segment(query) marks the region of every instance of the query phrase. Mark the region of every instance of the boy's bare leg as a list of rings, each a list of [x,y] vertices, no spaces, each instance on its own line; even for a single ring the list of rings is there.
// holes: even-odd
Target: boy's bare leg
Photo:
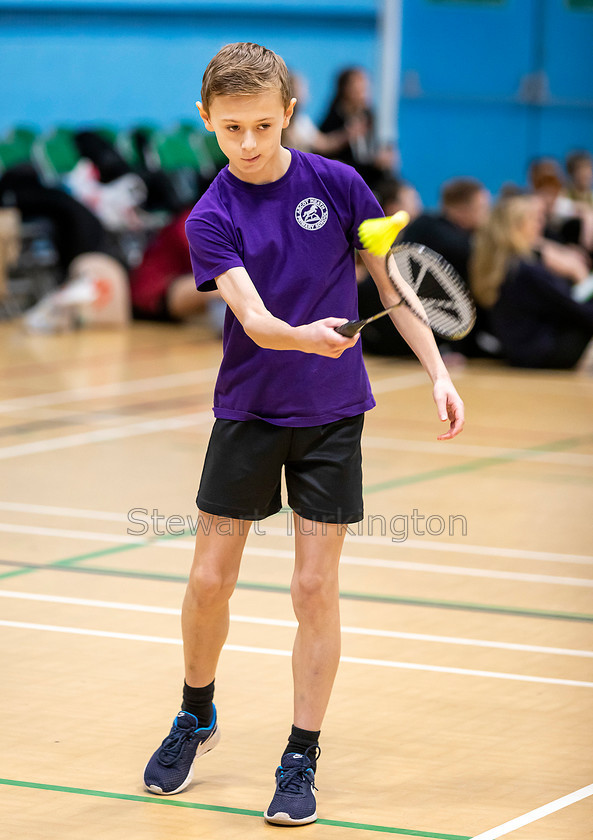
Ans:
[[[329,700],[339,662],[341,643],[338,570],[340,557],[346,530],[344,526],[316,523],[300,518],[295,513],[295,566],[291,589],[294,610],[299,624],[293,650],[294,708],[294,725],[302,729],[312,731],[320,730]]]
[[[213,682],[219,657],[228,632],[229,620],[228,602],[236,584],[243,550],[250,526],[249,522],[218,517],[200,512],[194,559],[182,609],[182,627],[186,668],[182,710],[175,718],[171,731],[150,759],[144,771],[144,784],[153,793],[167,795],[179,793],[192,781],[194,760],[215,747],[221,737],[212,701],[214,687]],[[213,713],[208,722],[200,713],[209,708]]]
[[[229,599],[233,592],[239,572],[241,558],[251,523],[247,521],[223,518],[200,512],[200,517],[205,527],[197,532],[194,558],[182,608],[182,626],[185,666],[185,679],[188,685],[196,687],[205,686],[214,680],[218,659],[228,633],[229,623]]]

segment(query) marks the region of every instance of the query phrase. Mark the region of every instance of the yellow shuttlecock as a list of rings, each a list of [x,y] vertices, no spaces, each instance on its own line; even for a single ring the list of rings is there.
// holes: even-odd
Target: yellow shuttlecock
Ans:
[[[409,223],[409,215],[406,211],[400,210],[392,216],[365,220],[359,225],[359,237],[366,250],[377,256],[382,256],[386,255],[400,231]]]

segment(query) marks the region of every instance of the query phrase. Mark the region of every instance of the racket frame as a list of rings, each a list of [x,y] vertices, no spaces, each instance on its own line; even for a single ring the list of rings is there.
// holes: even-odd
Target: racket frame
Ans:
[[[463,282],[454,268],[441,256],[426,246],[415,243],[402,243],[391,248],[385,257],[385,266],[387,275],[392,285],[400,298],[398,302],[373,315],[363,319],[349,321],[344,324],[334,328],[336,332],[346,337],[353,337],[358,333],[368,324],[386,315],[403,304],[424,324],[445,338],[458,339],[463,337],[469,333],[475,321],[475,310],[471,298],[467,295],[467,301],[470,311],[469,326],[455,334],[440,333],[432,324],[419,298],[412,287],[401,274],[395,258],[396,253],[414,252],[418,254],[424,253],[433,259],[459,289],[463,290]],[[393,272],[390,267],[390,257],[393,257],[398,277],[394,277]]]

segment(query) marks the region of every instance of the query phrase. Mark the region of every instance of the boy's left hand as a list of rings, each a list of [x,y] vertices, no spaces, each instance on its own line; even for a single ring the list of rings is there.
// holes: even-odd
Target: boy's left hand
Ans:
[[[438,436],[436,440],[445,440],[453,438],[463,430],[464,422],[464,404],[457,392],[450,379],[446,378],[438,378],[435,382],[433,390],[433,397],[437,407],[439,418],[444,422],[450,420],[450,425],[448,431]]]

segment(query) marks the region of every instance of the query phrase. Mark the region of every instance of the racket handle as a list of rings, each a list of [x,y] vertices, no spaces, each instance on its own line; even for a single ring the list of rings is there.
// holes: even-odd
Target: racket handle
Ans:
[[[335,331],[344,336],[350,338],[355,336],[362,328],[365,324],[367,320],[358,320],[354,321],[350,321],[334,328]]]

